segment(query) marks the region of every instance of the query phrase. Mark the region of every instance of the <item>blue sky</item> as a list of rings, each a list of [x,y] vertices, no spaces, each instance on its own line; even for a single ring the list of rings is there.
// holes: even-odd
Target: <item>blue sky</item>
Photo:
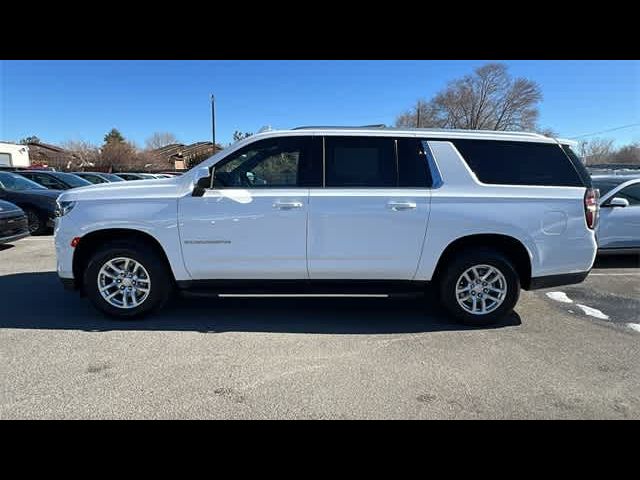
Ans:
[[[172,131],[184,144],[211,139],[209,92],[215,93],[217,101],[217,140],[224,144],[230,142],[234,130],[255,131],[266,124],[279,129],[309,124],[353,125],[379,123],[392,124],[396,116],[420,98],[429,98],[450,80],[470,72],[487,61],[240,61],[0,61],[0,140],[16,141],[28,135],[36,135],[49,144],[67,140],[84,140],[100,144],[105,133],[114,126],[140,146],[155,131]],[[512,74],[538,81],[545,97],[540,106],[540,123],[567,138],[640,122],[640,61],[561,61],[506,61]],[[618,144],[640,140],[640,126],[596,135],[615,139]]]

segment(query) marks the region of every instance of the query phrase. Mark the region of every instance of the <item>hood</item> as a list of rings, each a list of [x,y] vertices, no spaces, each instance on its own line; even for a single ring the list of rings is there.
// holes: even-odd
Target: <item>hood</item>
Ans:
[[[27,198],[36,196],[39,197],[50,198],[55,201],[58,197],[63,191],[59,190],[43,189],[39,189],[35,188],[33,189],[8,191],[11,198]]]
[[[114,199],[159,198],[177,197],[183,189],[182,185],[183,183],[180,178],[164,178],[162,179],[153,179],[106,183],[71,189],[64,192],[59,199],[63,201],[104,200]]]

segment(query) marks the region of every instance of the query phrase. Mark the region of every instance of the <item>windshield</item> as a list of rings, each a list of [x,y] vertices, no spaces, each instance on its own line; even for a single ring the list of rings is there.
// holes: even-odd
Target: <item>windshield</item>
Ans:
[[[124,181],[124,180],[116,175],[109,173],[100,173],[100,177],[101,176],[112,182],[117,182]]]
[[[39,184],[19,175],[7,172],[0,172],[0,184],[3,188],[7,190],[20,191],[26,190],[39,189],[45,190],[47,189]]]
[[[73,187],[81,187],[89,185],[92,185],[92,183],[74,174],[68,173],[64,173],[60,172],[53,175]]]

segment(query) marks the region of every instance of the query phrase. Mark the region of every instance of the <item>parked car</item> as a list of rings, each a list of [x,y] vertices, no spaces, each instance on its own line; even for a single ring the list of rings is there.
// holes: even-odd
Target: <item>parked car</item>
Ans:
[[[135,173],[115,173],[115,175],[126,181],[139,180],[143,180],[146,178],[145,177],[139,174]]]
[[[56,200],[61,191],[57,190],[50,190],[22,176],[12,172],[0,172],[0,200],[8,201],[15,204],[21,208],[27,216],[28,221],[29,231],[32,235],[37,235],[44,234],[54,226],[54,222],[56,210]]]
[[[82,178],[93,184],[110,183],[115,182],[119,182],[124,181],[123,179],[114,174],[102,172],[73,172],[73,174]]]
[[[633,254],[640,253],[640,177],[630,179],[618,176],[604,177],[597,177],[593,176],[593,187],[600,189],[600,204],[601,212],[597,227],[598,254]]]
[[[54,171],[34,170],[23,170],[15,172],[30,180],[31,180],[41,185],[46,188],[54,190],[67,190],[73,188],[88,186],[92,185],[92,183],[74,174]]]
[[[61,213],[56,230],[57,271],[64,285],[81,290],[99,310],[115,317],[132,318],[160,309],[175,288],[211,292],[371,292],[423,291],[429,282],[434,283],[444,306],[455,318],[472,325],[492,323],[512,312],[521,288],[534,289],[582,282],[592,267],[597,248],[593,229],[598,215],[597,192],[591,188],[591,178],[567,142],[529,133],[363,128],[357,129],[319,127],[260,133],[236,143],[180,177],[154,181],[153,186],[132,182],[116,189],[102,186],[63,193],[59,199]]]
[[[27,218],[25,212],[16,205],[6,201],[0,200],[0,245],[13,242],[30,235],[29,231]]]

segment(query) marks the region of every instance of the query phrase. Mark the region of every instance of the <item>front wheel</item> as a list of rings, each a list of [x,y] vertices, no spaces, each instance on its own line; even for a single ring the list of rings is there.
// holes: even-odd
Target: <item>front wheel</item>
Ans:
[[[34,209],[30,208],[25,208],[24,210],[27,217],[29,233],[34,236],[39,235],[46,233],[47,229],[46,218],[40,213]]]
[[[89,261],[84,276],[84,290],[90,300],[95,307],[108,315],[118,318],[126,318],[139,317],[161,308],[169,298],[171,290],[170,274],[162,258],[146,245],[125,241],[106,245],[95,253]]]
[[[499,252],[491,249],[480,248],[462,252],[449,264],[441,277],[440,290],[440,295],[443,306],[458,320],[467,325],[474,326],[481,326],[493,324],[510,314],[518,300],[520,291],[520,283],[518,274],[510,261]]]

